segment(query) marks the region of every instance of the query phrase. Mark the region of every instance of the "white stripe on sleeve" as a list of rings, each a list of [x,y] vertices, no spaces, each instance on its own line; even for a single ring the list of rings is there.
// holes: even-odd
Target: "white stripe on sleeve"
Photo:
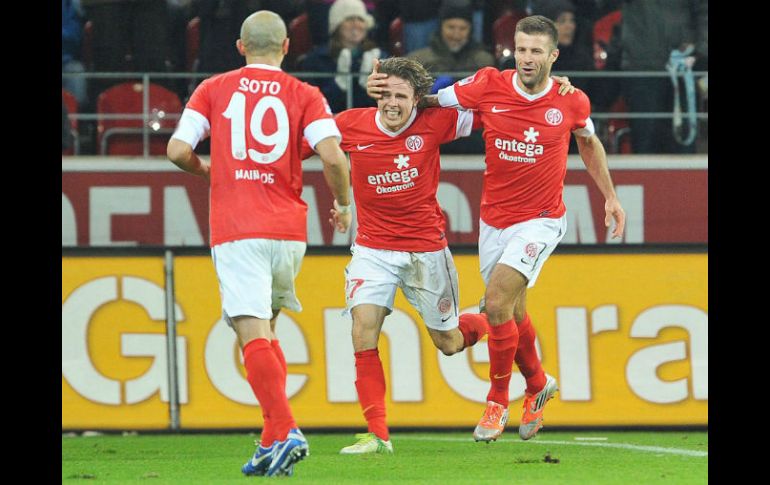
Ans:
[[[576,136],[587,137],[592,136],[595,132],[595,127],[593,122],[590,117],[585,120],[586,126],[573,131]]]
[[[208,119],[198,112],[185,107],[176,129],[172,137],[188,143],[194,150],[200,141],[206,138],[210,133],[210,125]]]
[[[474,112],[469,110],[458,110],[458,118],[456,128],[456,132],[455,139],[468,136],[470,135],[472,130],[474,117]]]
[[[340,141],[342,140],[342,136],[333,118],[324,118],[314,121],[305,127],[304,131],[304,135],[311,147],[314,149],[317,144],[324,139],[331,136],[335,137]]]
[[[454,89],[454,85],[453,85],[440,89],[437,94],[440,106],[445,107],[461,107],[461,106],[458,100]]]

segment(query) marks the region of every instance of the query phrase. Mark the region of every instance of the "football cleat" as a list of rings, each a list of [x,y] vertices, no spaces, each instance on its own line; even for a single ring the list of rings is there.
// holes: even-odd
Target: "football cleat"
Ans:
[[[272,460],[272,453],[276,443],[267,448],[262,447],[258,441],[254,443],[257,445],[257,449],[252,458],[247,463],[242,466],[242,473],[247,476],[264,476],[267,472]]]
[[[294,428],[289,431],[285,440],[274,443],[271,462],[266,474],[268,476],[288,476],[293,474],[293,465],[300,461],[309,455],[309,446],[307,441],[301,431],[297,428]]]
[[[509,412],[507,407],[492,401],[488,401],[487,406],[481,419],[473,432],[473,437],[475,441],[486,441],[484,442],[495,441],[501,435],[508,419]]]
[[[552,376],[546,374],[546,383],[543,389],[537,393],[533,394],[525,394],[523,406],[523,413],[519,429],[519,434],[522,440],[528,440],[536,435],[543,425],[543,409],[548,400],[550,400],[559,389],[556,379]]]
[[[379,453],[393,453],[393,447],[390,440],[383,440],[371,432],[367,433],[356,434],[355,437],[358,441],[352,445],[345,447],[340,450],[340,454],[356,454]]]

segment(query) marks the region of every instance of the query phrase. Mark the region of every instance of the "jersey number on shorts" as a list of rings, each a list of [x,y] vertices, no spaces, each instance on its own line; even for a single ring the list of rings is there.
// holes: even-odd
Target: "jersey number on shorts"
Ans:
[[[222,116],[231,120],[231,148],[232,156],[238,160],[245,160],[247,155],[254,162],[261,164],[270,164],[282,157],[288,145],[289,133],[289,124],[287,111],[282,101],[274,96],[265,96],[260,99],[255,106],[250,117],[249,132],[253,138],[261,144],[274,147],[269,152],[265,153],[252,149],[246,149],[246,131],[245,127],[246,117],[245,109],[246,105],[246,96],[240,92],[234,92],[226,109]],[[273,110],[277,123],[277,131],[267,136],[262,129],[263,119],[268,110]]]
[[[365,280],[363,279],[358,278],[354,278],[349,281],[353,284],[353,285],[349,295],[349,299],[353,299],[354,294],[359,287],[363,284]]]

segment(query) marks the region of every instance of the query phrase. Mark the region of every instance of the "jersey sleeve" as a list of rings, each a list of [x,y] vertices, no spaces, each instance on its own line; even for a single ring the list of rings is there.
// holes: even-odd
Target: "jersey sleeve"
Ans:
[[[303,114],[303,131],[305,138],[311,147],[314,149],[317,143],[324,139],[332,136],[341,141],[342,136],[335,122],[330,108],[325,98],[318,88],[305,84],[305,94],[306,101]]]
[[[575,135],[575,136],[588,137],[595,133],[594,123],[590,117],[591,110],[590,101],[586,94],[582,90],[578,90],[572,95],[577,97],[574,99],[575,121],[572,127],[572,131]]]
[[[436,127],[439,131],[440,144],[447,143],[462,137],[469,136],[473,128],[475,115],[473,111],[447,108],[441,108],[433,111],[436,118],[431,124]]]
[[[199,85],[193,93],[184,110],[172,137],[188,143],[194,149],[200,141],[209,136],[210,132],[210,123],[209,119],[210,107],[210,101],[209,94],[210,84],[207,79]]]
[[[450,86],[439,90],[438,95],[439,104],[443,107],[458,107],[466,109],[477,109],[480,101],[487,90],[487,86],[490,76],[494,73],[500,74],[498,70],[492,67],[487,67],[481,69],[474,74],[461,80]]]

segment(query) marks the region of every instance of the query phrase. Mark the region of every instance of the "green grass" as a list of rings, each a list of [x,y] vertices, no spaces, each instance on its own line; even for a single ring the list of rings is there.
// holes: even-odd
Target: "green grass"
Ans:
[[[341,456],[338,449],[353,442],[353,434],[331,434],[305,433],[311,445],[311,455],[296,466],[293,478],[275,478],[298,484],[440,484],[615,485],[638,484],[655,485],[706,484],[708,480],[708,434],[704,432],[542,432],[530,442],[520,441],[514,430],[509,430],[497,443],[474,443],[469,433],[396,433],[391,436],[396,452],[392,455]],[[241,476],[240,468],[253,452],[254,435],[238,434],[185,434],[181,435],[162,435],[62,437],[62,483],[153,484],[241,484],[251,480],[262,481],[268,478]],[[606,440],[577,440],[604,436]]]

